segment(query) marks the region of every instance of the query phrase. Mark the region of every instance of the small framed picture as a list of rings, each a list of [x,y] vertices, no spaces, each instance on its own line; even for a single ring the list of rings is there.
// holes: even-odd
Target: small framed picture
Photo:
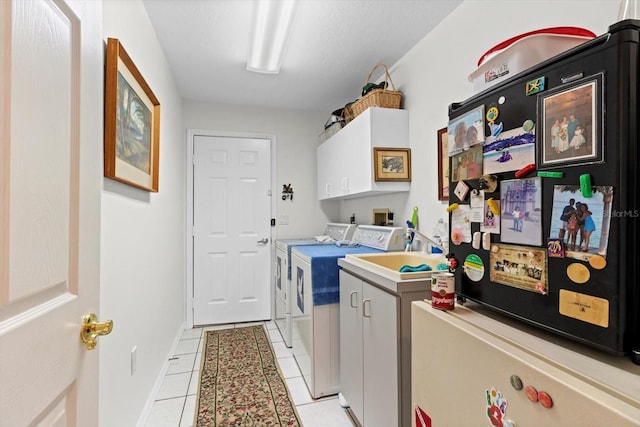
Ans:
[[[484,104],[470,111],[450,121],[448,125],[448,133],[450,140],[448,146],[449,152],[449,156],[455,155],[476,145],[484,143],[485,139],[484,128]]]
[[[451,157],[451,171],[452,181],[473,180],[478,179],[482,176],[483,166],[483,154],[481,145],[476,145],[468,150],[457,154]]]
[[[374,177],[375,181],[411,181],[411,152],[410,148],[390,148],[374,147]]]
[[[104,122],[104,176],[138,188],[152,192],[158,192],[160,104],[138,69],[117,38],[109,38],[107,44]]]
[[[438,129],[437,135],[438,155],[438,200],[448,200],[449,196],[449,167],[448,144],[448,135],[447,128]]]
[[[538,98],[538,115],[539,119],[537,132],[538,138],[537,154],[538,153],[537,165],[539,169],[548,169],[559,166],[567,166],[590,163],[604,162],[603,153],[603,116],[602,112],[603,86],[603,74],[600,73],[542,93]]]

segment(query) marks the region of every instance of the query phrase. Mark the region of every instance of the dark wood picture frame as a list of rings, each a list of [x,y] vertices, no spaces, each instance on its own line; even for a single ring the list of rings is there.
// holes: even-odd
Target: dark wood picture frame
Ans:
[[[438,200],[449,200],[449,189],[450,173],[449,160],[448,137],[448,127],[437,130],[438,165]]]
[[[152,192],[158,192],[160,103],[118,39],[108,37],[105,74],[104,143],[104,176],[135,187]]]

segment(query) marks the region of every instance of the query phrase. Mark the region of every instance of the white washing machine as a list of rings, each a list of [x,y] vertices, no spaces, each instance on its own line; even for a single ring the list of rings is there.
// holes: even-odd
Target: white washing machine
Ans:
[[[348,254],[373,253],[403,250],[405,246],[404,231],[402,227],[358,226],[352,238],[352,243],[359,246],[318,245],[294,247],[291,252],[292,287],[291,310],[291,321],[293,354],[303,376],[312,397],[316,398],[336,394],[340,391],[339,346],[340,337],[339,314],[339,268],[337,260]]]
[[[275,262],[275,279],[276,284],[275,289],[275,322],[283,338],[284,342],[287,347],[291,347],[291,302],[289,296],[291,293],[291,251],[293,247],[298,246],[328,244],[335,245],[335,241],[350,240],[352,237],[356,228],[356,224],[328,223],[326,226],[322,236],[328,236],[330,241],[326,243],[322,243],[316,237],[312,237],[300,239],[289,239],[277,240],[275,244],[276,253]]]

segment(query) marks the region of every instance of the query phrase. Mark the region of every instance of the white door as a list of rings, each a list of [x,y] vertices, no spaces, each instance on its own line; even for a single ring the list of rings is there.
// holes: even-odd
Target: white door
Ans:
[[[89,351],[80,339],[82,317],[89,312],[98,312],[100,211],[102,146],[103,55],[101,6],[97,2],[54,0],[0,1],[0,426],[98,426],[98,351]]]
[[[214,136],[194,136],[193,220],[194,224],[193,235],[194,325],[250,321],[269,319],[271,314],[271,248],[270,147],[270,139]]]

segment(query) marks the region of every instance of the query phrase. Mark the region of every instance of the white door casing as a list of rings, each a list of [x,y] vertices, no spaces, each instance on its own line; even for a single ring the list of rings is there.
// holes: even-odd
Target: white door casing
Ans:
[[[270,220],[271,216],[271,140],[267,138],[230,136],[194,135],[193,141],[193,323],[197,325],[262,320],[271,318],[271,259],[272,245]]]
[[[96,426],[98,422],[98,351],[89,352],[80,340],[82,317],[90,311],[98,313],[101,174],[102,153],[103,56],[101,7],[100,3],[69,0],[0,1],[0,424],[10,426]]]

